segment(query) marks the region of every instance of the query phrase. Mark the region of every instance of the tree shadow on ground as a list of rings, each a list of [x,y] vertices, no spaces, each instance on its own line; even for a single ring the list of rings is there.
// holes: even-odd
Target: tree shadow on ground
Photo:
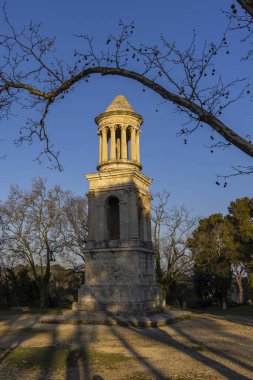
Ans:
[[[203,330],[203,334],[206,330],[211,329],[215,330],[215,335],[218,336],[230,338],[236,340],[240,339],[240,334],[236,333],[237,329],[237,324],[249,327],[252,327],[243,323],[241,324],[238,322],[233,321],[235,320],[230,320],[222,317],[216,318],[217,317],[212,315],[206,314],[201,315],[194,316],[189,320],[191,321],[195,321],[193,320],[197,319],[202,322],[200,327],[199,325],[198,331]],[[234,328],[233,329],[234,333],[226,331],[226,325],[222,324],[222,322],[228,323],[231,324],[235,324]],[[252,345],[252,338],[247,336],[243,337],[245,343]],[[221,321],[221,323],[218,322]]]
[[[20,314],[18,315],[13,315],[6,317],[6,319],[1,318],[3,328],[7,331],[3,332],[0,332],[0,337],[1,347],[6,349],[0,359],[0,365],[6,361],[12,356],[16,354],[19,348],[28,340],[34,337],[41,332],[41,328],[37,329],[36,326],[39,322],[41,315],[28,315]],[[50,368],[53,361],[55,348],[58,334],[57,329],[46,330],[50,337],[50,342],[47,347],[43,347],[43,357],[39,357],[45,364],[43,369],[42,367],[37,365],[38,375],[38,379],[45,379],[49,380],[51,376],[50,372]],[[30,359],[36,356],[36,348],[30,351],[28,356]],[[26,365],[27,360],[21,360],[23,367],[30,364],[29,361]],[[22,356],[22,352],[19,352],[18,355]],[[0,370],[0,376],[1,374],[1,368]]]
[[[165,329],[156,329],[155,332],[153,328],[152,331],[144,330],[138,330],[138,334],[147,337],[164,344],[174,348],[182,352],[187,356],[199,362],[221,374],[223,376],[229,379],[240,380],[250,380],[253,378],[244,375],[231,368],[227,364],[222,363],[218,360],[208,357],[203,353],[203,354],[198,350],[194,350],[184,343],[179,343],[166,332]],[[220,357],[226,359],[226,363],[229,360],[235,363],[245,369],[252,371],[253,367],[244,362],[229,355],[218,349],[216,350],[212,349],[210,346],[205,344],[202,340],[193,338],[192,336],[184,332],[179,323],[178,324],[169,325],[173,329],[182,337],[186,338],[188,342],[197,346],[204,349],[204,351],[214,353]]]
[[[66,361],[66,380],[72,379],[81,380],[81,379],[88,380],[91,378],[91,373],[88,353],[89,341],[83,337],[83,332],[80,326],[81,325],[77,325],[73,337],[73,341],[75,341],[76,347],[72,347],[72,349],[68,355]]]
[[[103,377],[98,374],[92,376],[90,368],[89,343],[95,340],[96,336],[96,326],[93,327],[91,334],[85,334],[80,325],[75,326],[73,335],[62,344],[62,336],[60,336],[59,325],[38,325],[41,315],[30,315],[16,314],[14,315],[2,316],[1,321],[3,331],[0,330],[0,365],[4,364],[0,371],[0,379],[5,373],[5,366],[7,362],[13,368],[13,372],[8,372],[8,376],[12,376],[16,378],[18,374],[26,374],[26,371],[32,369],[36,374],[36,378],[42,380],[49,380],[55,377],[55,373],[59,368],[59,360],[66,368],[65,377],[63,373],[59,374],[60,378],[76,380],[103,380]],[[29,347],[23,344],[27,341],[42,333],[46,333],[46,345],[42,343],[42,345]],[[17,360],[14,367],[13,366],[15,359]],[[13,353],[15,358],[13,363]],[[66,358],[64,363],[62,358]],[[60,370],[62,373],[62,366]]]
[[[242,368],[246,369],[253,372],[253,365],[250,365],[241,359],[240,359],[229,354],[218,348],[210,347],[212,346],[207,344],[202,340],[198,339],[185,331],[180,324],[175,324],[170,327],[183,337],[187,339],[187,340],[195,345],[200,346],[205,350],[225,359],[231,361]],[[209,327],[215,331],[217,335],[221,337],[223,336],[227,338],[234,338],[235,344],[238,343],[238,335],[233,334],[225,332],[214,320],[209,321]],[[248,341],[250,346],[252,346],[253,342],[251,338],[244,337],[244,339]]]
[[[253,374],[253,365],[250,364],[250,360],[238,351],[238,355],[232,350],[224,350],[220,345],[215,346],[217,337],[229,340],[229,344],[236,344],[240,336],[226,331],[222,327],[216,319],[204,317],[198,317],[198,324],[195,325],[199,327],[198,336],[193,334],[194,328],[194,319],[170,325],[170,327],[142,329],[131,327],[108,326],[108,329],[121,345],[130,355],[134,359],[144,368],[145,372],[155,379],[164,380],[169,378],[169,374],[165,373],[163,369],[158,367],[160,364],[154,364],[153,358],[144,357],[140,350],[141,345],[137,345],[131,341],[133,336],[138,336],[147,338],[154,343],[153,350],[156,350],[156,345],[159,344],[172,348],[199,363],[212,370],[217,374],[229,379],[240,380],[249,380],[253,378],[249,373]],[[99,374],[94,375],[94,370],[90,355],[90,345],[96,341],[99,333],[98,326],[94,325],[90,326],[76,325],[73,330],[73,334],[65,339],[64,344],[59,337],[59,325],[50,326],[50,339],[47,344],[44,358],[45,366],[38,371],[38,379],[49,380],[54,377],[54,365],[55,353],[60,345],[61,349],[66,348],[66,353],[64,357],[64,369],[66,366],[65,380],[102,380],[103,376]],[[0,364],[18,348],[27,339],[36,335],[39,331],[35,326],[40,316],[31,318],[31,322],[24,323],[21,317],[17,316],[5,322],[5,328],[10,329],[15,329],[19,323],[29,329],[29,334],[16,334],[13,341],[13,336],[8,336],[8,331],[4,334],[0,334],[1,346],[5,346],[7,350],[0,359]],[[243,337],[245,345],[250,347],[252,340],[248,336]],[[211,331],[210,344],[204,334],[207,328]],[[128,338],[127,334],[128,332],[132,333]],[[99,364],[98,368],[102,366],[103,370],[103,364]],[[191,321],[192,326],[189,326],[189,321]],[[117,362],[112,364],[117,367]],[[203,340],[201,335],[203,329]]]
[[[0,348],[6,348],[6,349],[3,355],[0,355],[0,364],[7,359],[9,355],[23,343],[27,338],[27,334],[23,334],[16,336],[12,332],[16,330],[24,331],[28,329],[31,331],[34,326],[39,322],[40,316],[38,315],[29,320],[25,318],[23,314],[16,314],[9,316],[9,315],[4,318],[4,316],[1,316],[1,321],[5,332],[0,331]]]
[[[185,332],[183,327],[185,322],[169,325],[178,335],[187,340],[188,344],[179,342],[171,336],[168,333],[165,328],[138,329],[139,328],[128,327],[128,329],[144,337],[148,337],[149,338],[157,343],[161,343],[167,346],[174,348],[187,356],[217,372],[221,375],[229,379],[240,380],[251,380],[253,376],[253,367],[241,359],[236,358],[225,352],[219,349],[215,349],[205,343],[204,340],[194,338],[193,336]],[[112,332],[123,345],[148,371],[152,375],[159,380],[168,379],[168,375],[166,375],[159,369],[154,366],[148,359],[141,356],[138,352],[121,333],[119,328],[110,327]],[[252,372],[252,376],[250,377],[238,372],[238,371],[229,367],[228,361],[234,363],[242,369]],[[223,363],[218,359],[205,356],[208,351],[211,353],[216,355],[220,358],[224,359],[225,363]],[[201,353],[198,349],[189,348],[189,343],[206,352]],[[214,321],[210,328],[215,330],[218,326]]]
[[[139,334],[139,330],[129,327],[115,327],[111,326],[110,329],[111,331],[114,335],[131,354],[134,358],[138,359],[138,360],[147,371],[157,379],[162,380],[168,380],[168,376],[165,375],[161,370],[156,367],[146,358],[140,355],[135,347],[132,345],[130,343],[120,332],[120,329],[124,329],[122,328],[128,329],[135,332],[137,331]]]

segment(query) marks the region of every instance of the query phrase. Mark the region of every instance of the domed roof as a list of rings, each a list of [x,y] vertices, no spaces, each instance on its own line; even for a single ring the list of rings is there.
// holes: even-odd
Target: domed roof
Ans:
[[[116,111],[129,111],[134,112],[134,110],[129,103],[124,95],[117,95],[107,108],[105,112]]]

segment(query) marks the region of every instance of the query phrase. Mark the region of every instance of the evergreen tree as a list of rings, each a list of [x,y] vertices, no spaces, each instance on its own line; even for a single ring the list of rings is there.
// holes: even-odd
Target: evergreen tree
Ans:
[[[198,227],[194,232],[188,243],[193,255],[194,262],[194,266],[193,270],[194,274],[194,284],[198,295],[206,306],[216,300],[219,306],[221,306],[222,302],[226,300],[231,285],[232,275],[231,264],[232,264],[234,252],[236,247],[231,232],[231,227],[229,221],[221,214],[214,214],[206,218],[201,219]]]

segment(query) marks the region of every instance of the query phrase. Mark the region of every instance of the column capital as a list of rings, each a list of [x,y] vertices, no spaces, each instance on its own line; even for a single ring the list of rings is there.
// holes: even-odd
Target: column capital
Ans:
[[[126,130],[128,126],[125,124],[120,124],[120,129]]]
[[[103,134],[103,132],[107,132],[108,130],[108,126],[103,126],[98,130],[101,131]]]
[[[137,128],[132,125],[128,125],[130,126],[127,128],[129,128],[131,133],[135,133],[135,135],[138,130]]]

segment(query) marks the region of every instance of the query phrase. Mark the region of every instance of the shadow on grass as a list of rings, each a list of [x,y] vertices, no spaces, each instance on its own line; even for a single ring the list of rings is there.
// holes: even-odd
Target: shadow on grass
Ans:
[[[66,358],[66,380],[73,379],[82,380],[80,379],[88,380],[91,378],[90,363],[89,364],[88,347],[89,343],[86,338],[83,337],[82,329],[81,329],[80,325],[76,325],[75,332],[73,338],[77,347],[72,349],[68,354]]]
[[[28,370],[34,370],[36,374],[36,378],[46,380],[55,379],[55,371],[60,370],[60,378],[79,380],[104,379],[98,374],[92,377],[90,367],[90,363],[108,363],[108,358],[103,355],[91,353],[89,351],[89,343],[95,340],[96,336],[96,326],[91,327],[91,334],[86,335],[79,325],[75,326],[75,330],[73,335],[66,343],[66,345],[61,344],[63,338],[59,336],[60,325],[53,325],[53,328],[43,326],[42,330],[35,325],[39,322],[41,315],[32,315],[14,314],[7,317],[2,323],[5,331],[0,334],[0,365],[4,364],[0,371],[0,378],[3,378],[5,367],[6,365],[13,369],[13,373],[7,375],[15,378],[21,369],[23,374]],[[37,335],[46,332],[46,341],[42,342],[42,346],[30,347],[24,344],[26,340],[30,340]],[[113,365],[114,358],[111,358],[110,364]]]
[[[3,322],[2,318],[2,323],[6,333],[0,333],[0,341],[2,347],[9,347],[0,358],[0,364],[13,364],[19,367],[25,367],[29,368],[34,367],[39,370],[45,379],[50,379],[49,369],[54,359],[54,349],[57,339],[57,329],[49,330],[50,340],[48,347],[34,347],[32,348],[22,347],[22,344],[27,340],[32,338],[37,335],[40,331],[37,331],[34,327],[39,321],[41,315],[31,316],[22,314],[13,315]]]
[[[27,334],[21,334],[15,337],[11,334],[13,330],[16,330],[18,326],[24,326],[30,330],[28,331],[32,331],[32,329],[39,319],[39,316],[35,317],[29,322],[25,320],[22,314],[8,315],[4,320],[2,317],[2,322],[5,332],[0,332],[0,346],[2,349],[6,348],[6,349],[3,355],[0,355],[0,364],[10,356],[27,338]]]

